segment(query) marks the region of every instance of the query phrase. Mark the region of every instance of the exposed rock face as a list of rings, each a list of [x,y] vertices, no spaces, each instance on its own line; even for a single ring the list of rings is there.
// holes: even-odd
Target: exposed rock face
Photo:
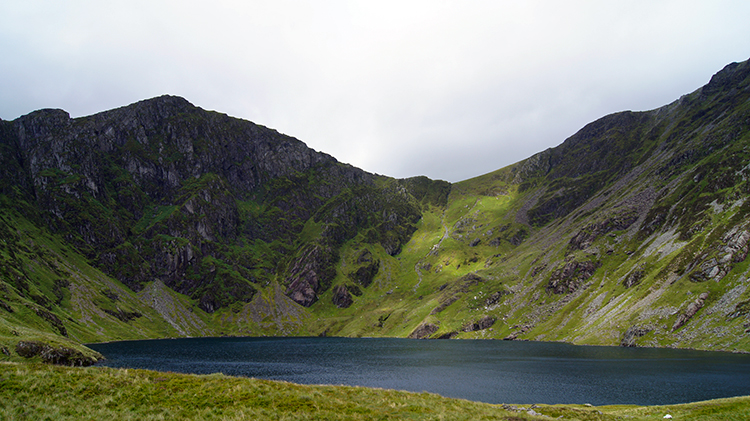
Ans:
[[[698,282],[702,282],[711,279],[719,282],[732,268],[733,264],[741,262],[745,260],[748,254],[748,242],[750,239],[750,233],[746,230],[737,230],[736,228],[726,233],[722,239],[722,244],[717,245],[715,248],[716,257],[712,257],[700,263],[698,270],[691,274],[691,280]]]
[[[335,270],[332,265],[335,261],[336,257],[331,248],[320,245],[314,245],[309,247],[292,263],[287,281],[289,285],[287,295],[293,300],[302,305],[307,307],[313,304],[317,299],[317,292],[326,288],[328,283],[332,280],[335,275]]]
[[[645,275],[644,271],[640,269],[635,269],[628,274],[625,278],[622,283],[626,288],[630,288],[640,283],[641,280]]]
[[[528,232],[524,229],[522,229],[518,231],[511,237],[510,241],[511,245],[515,246],[519,246],[528,236]]]
[[[694,301],[689,304],[685,312],[679,316],[672,327],[672,331],[675,331],[687,323],[704,305],[705,300],[708,298],[709,294],[708,292],[704,292]]]
[[[351,294],[348,290],[346,286],[342,285],[337,285],[333,290],[333,294],[332,301],[337,307],[342,308],[348,308],[353,303],[353,299]]]
[[[43,308],[31,304],[27,304],[27,307],[36,313],[40,317],[49,323],[53,327],[58,331],[61,336],[68,336],[67,330],[64,325],[62,321],[59,317],[47,310]]]
[[[582,262],[572,261],[568,261],[562,268],[555,271],[551,276],[546,289],[557,294],[567,294],[575,292],[582,284],[586,280],[591,277],[600,264],[598,262],[586,261]]]
[[[613,231],[626,229],[638,219],[638,216],[633,214],[627,214],[623,215],[610,217],[603,221],[598,223],[589,225],[572,237],[569,243],[572,250],[582,250],[587,248],[599,237]]]
[[[285,282],[289,286],[287,295],[295,301],[304,306],[309,306],[317,300],[317,293],[328,289],[336,271],[332,266],[338,259],[338,249],[348,240],[356,236],[358,232],[365,231],[365,242],[372,244],[380,244],[386,252],[393,255],[397,254],[412,235],[421,216],[417,201],[400,184],[392,184],[381,189],[366,186],[344,192],[321,207],[313,218],[316,222],[324,224],[320,238],[313,243],[317,251],[311,252],[304,248],[299,251],[290,266]],[[363,287],[369,286],[378,271],[380,262],[365,254],[361,258],[362,262],[370,261],[349,276]]]
[[[378,272],[380,267],[380,263],[379,259],[374,261],[371,261],[362,266],[355,271],[349,274],[350,279],[356,282],[360,285],[366,288],[370,285]]]
[[[429,337],[436,332],[440,328],[436,324],[430,323],[423,323],[418,326],[408,337],[412,339],[423,339]]]
[[[0,301],[0,308],[10,313],[13,313],[14,311],[12,307],[7,303],[1,300]]]
[[[35,341],[20,341],[16,346],[16,353],[25,358],[31,358],[36,356],[40,356],[43,362],[50,364],[74,366],[88,366],[97,362],[97,359],[93,357],[87,357],[79,351],[69,348],[61,346],[53,347],[47,344]]]
[[[636,340],[650,332],[651,330],[643,327],[635,326],[631,326],[623,335],[620,346],[625,347],[636,347]]]
[[[487,329],[493,326],[497,319],[494,317],[485,315],[477,321],[470,323],[463,327],[463,332],[469,332],[482,330]]]
[[[502,291],[497,291],[493,293],[486,299],[485,304],[487,307],[492,306],[498,304],[502,298],[506,295],[510,294],[511,293],[505,290],[500,290]]]
[[[62,110],[43,110],[12,121],[0,121],[0,310],[0,318],[16,319],[23,312],[32,328],[78,337],[80,324],[68,316],[83,308],[87,333],[101,320],[125,328],[134,321],[140,329],[160,316],[182,335],[220,334],[226,332],[291,334],[308,331],[305,324],[319,316],[327,334],[393,335],[411,331],[417,337],[449,337],[484,328],[481,336],[633,346],[637,343],[747,351],[750,305],[745,261],[750,241],[750,62],[726,67],[706,86],[656,110],[613,114],[591,123],[560,145],[519,163],[454,185],[418,177],[401,181],[366,173],[306,148],[301,142],[260,126],[199,109],[176,97],[163,97],[85,118],[72,119]],[[128,299],[129,293],[79,262],[91,262],[134,289],[158,314]],[[699,286],[691,282],[704,282],[713,299],[692,295],[677,308],[674,299]],[[45,249],[48,228],[65,245]],[[314,304],[322,297],[350,310],[332,316],[330,302]],[[502,320],[503,329],[487,329],[491,318]],[[207,318],[200,309],[222,315]],[[420,237],[408,241],[418,227]]]
[[[380,188],[374,184],[379,177],[337,162],[333,157],[314,151],[298,140],[250,122],[203,110],[178,97],[164,96],[87,117],[73,119],[63,110],[41,110],[0,125],[3,193],[39,204],[44,221],[109,273],[136,291],[156,278],[176,291],[193,297],[208,313],[236,301],[250,302],[257,289],[254,284],[273,281],[278,267],[289,267],[285,280],[290,298],[307,307],[317,300],[317,294],[331,285],[330,265],[337,261],[339,246],[362,230],[371,229],[370,243],[379,243],[391,254],[397,254],[412,234],[420,217],[419,202],[442,204],[447,196],[447,187],[426,178],[393,181]],[[322,227],[321,235],[294,253],[294,245],[306,222],[312,219]],[[359,283],[366,287],[378,269],[376,264],[362,270]],[[5,188],[13,183],[18,189]]]

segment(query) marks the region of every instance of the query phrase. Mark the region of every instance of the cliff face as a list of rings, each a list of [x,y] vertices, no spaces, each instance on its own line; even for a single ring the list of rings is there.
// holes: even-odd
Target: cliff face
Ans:
[[[397,192],[376,185],[376,177],[309,148],[300,141],[255,124],[197,108],[181,98],[164,96],[88,117],[72,119],[62,110],[41,110],[4,124],[3,160],[9,163],[2,182],[6,190],[37,206],[45,223],[84,253],[108,273],[136,291],[155,279],[199,301],[201,308],[209,312],[236,301],[250,302],[259,284],[268,284],[290,259],[319,273],[313,278],[293,269],[286,278],[290,296],[301,304],[309,306],[332,279],[324,270],[337,260],[338,246],[361,230],[373,226],[380,228],[379,240],[394,252],[407,240],[420,210],[389,198]],[[298,238],[307,223],[320,225],[320,235],[305,239],[314,244],[304,247]],[[348,224],[337,223],[342,208],[347,208]],[[308,247],[321,251],[316,255],[305,252]]]
[[[198,109],[179,97],[160,97],[88,117],[72,119],[61,110],[41,110],[0,125],[0,315],[15,324],[84,341],[182,335],[251,334],[329,334],[333,335],[554,340],[604,345],[685,347],[750,351],[750,288],[747,257],[750,228],[750,64],[730,64],[698,90],[654,111],[616,113],[592,122],[558,146],[497,171],[452,185],[422,177],[400,180],[370,174],[307,148],[302,142],[249,122]],[[15,336],[0,325],[0,343]]]
[[[445,271],[446,257],[458,251],[465,261],[461,268],[475,260],[470,269],[488,280],[471,294],[453,294],[443,315],[455,306],[453,314],[421,320],[441,327],[431,334],[435,337],[456,334],[462,327],[452,319],[472,320],[474,312],[485,313],[505,322],[492,330],[458,337],[491,337],[559,340],[582,343],[664,346],[746,350],[750,347],[748,311],[747,240],[750,235],[749,175],[750,151],[750,65],[746,62],[730,64],[711,78],[707,85],[669,105],[650,111],[617,113],[592,122],[558,146],[502,170],[454,185],[444,219],[445,235],[463,244],[430,250],[422,264],[433,268],[440,263]],[[455,206],[471,199],[474,206],[462,209]]]

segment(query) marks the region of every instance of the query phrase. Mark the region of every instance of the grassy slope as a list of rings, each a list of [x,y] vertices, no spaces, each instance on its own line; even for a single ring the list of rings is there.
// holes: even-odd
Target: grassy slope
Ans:
[[[0,250],[5,275],[0,280],[0,298],[5,304],[0,312],[0,345],[9,350],[11,355],[0,354],[4,358],[15,358],[15,347],[19,340],[35,340],[82,350],[91,354],[80,343],[116,340],[151,338],[210,333],[206,322],[198,318],[190,324],[171,324],[154,309],[145,304],[144,292],[138,294],[91,266],[87,260],[58,237],[39,227],[9,207],[1,207],[0,212],[0,227],[3,231],[3,246]],[[158,297],[148,296],[149,300],[159,300],[160,307],[174,310],[181,305],[188,308],[192,305],[183,297],[164,288],[165,292]]]
[[[618,345],[629,328],[639,330],[633,342],[642,346],[668,346],[749,352],[750,291],[747,280],[750,264],[745,260],[732,263],[729,272],[718,280],[690,281],[701,265],[720,255],[727,233],[749,228],[750,203],[746,203],[750,136],[747,130],[728,143],[715,143],[736,132],[738,118],[715,120],[710,130],[695,125],[695,115],[675,114],[653,125],[663,131],[643,147],[651,152],[658,141],[686,135],[692,143],[664,158],[640,159],[624,184],[589,176],[551,183],[540,179],[526,186],[514,182],[514,166],[453,185],[446,206],[422,201],[423,214],[416,231],[398,256],[390,256],[381,246],[367,241],[364,231],[344,243],[332,285],[353,283],[350,274],[362,264],[357,260],[366,249],[381,265],[375,278],[349,308],[341,309],[332,304],[332,289],[327,290],[310,309],[301,308],[286,297],[279,278],[260,285],[251,303],[237,303],[208,315],[195,302],[155,281],[136,293],[94,268],[80,253],[3,202],[0,208],[2,275],[0,285],[0,346],[10,354],[0,353],[0,360],[20,360],[13,349],[19,340],[36,340],[75,348],[92,355],[80,342],[199,335],[279,335],[408,336],[422,323],[438,326],[430,338],[449,334],[459,338],[504,338],[510,335],[522,339],[563,341],[585,344]],[[667,216],[653,231],[630,229],[609,231],[581,250],[569,247],[572,236],[614,214],[634,212],[640,217],[634,228],[643,227],[658,220],[658,212],[645,213],[638,200],[652,187],[660,201],[655,208]],[[527,225],[530,210],[539,199],[549,198],[552,187],[575,193],[577,185],[601,184],[602,188],[580,207],[543,226]],[[599,263],[597,270],[572,293],[552,294],[547,285],[554,273],[570,261]],[[709,293],[702,308],[681,328],[672,327],[701,293]],[[699,157],[665,176],[657,164],[686,156]],[[163,207],[134,228],[139,231],[168,217],[174,209]],[[320,227],[311,218],[301,234],[300,244],[320,235]],[[491,328],[472,332],[465,328],[487,315],[498,320]],[[268,245],[256,243],[237,250],[237,254],[270,254]],[[627,288],[623,282],[636,271],[644,272],[635,285]],[[257,214],[256,203],[239,203],[240,212]],[[733,107],[739,117],[750,114],[750,102]],[[481,281],[467,283],[467,274],[479,274]],[[695,101],[699,92],[686,98]]]
[[[455,331],[486,314],[499,320],[492,329],[458,334],[465,338],[502,338],[527,326],[532,327],[519,337],[540,340],[562,340],[576,343],[617,345],[628,328],[634,324],[657,327],[639,341],[649,346],[678,346],[705,349],[750,350],[750,341],[744,333],[745,318],[726,318],[735,307],[747,299],[746,275],[748,264],[743,262],[734,266],[731,272],[719,282],[697,283],[686,281],[676,282],[668,266],[680,256],[681,247],[665,255],[656,253],[636,259],[629,256],[633,249],[647,250],[649,245],[656,245],[654,237],[643,243],[626,239],[618,242],[615,236],[625,236],[620,231],[598,240],[599,250],[614,249],[613,253],[605,257],[587,250],[570,253],[565,242],[548,245],[549,230],[540,231],[516,248],[509,241],[525,227],[514,223],[515,212],[526,197],[512,190],[500,196],[477,196],[473,193],[483,184],[483,180],[470,180],[452,191],[450,204],[444,213],[438,208],[426,213],[411,241],[400,256],[393,258],[380,253],[386,268],[353,307],[345,310],[335,309],[325,295],[313,309],[316,314],[329,321],[338,317],[332,333],[349,336],[406,336],[420,322],[439,323],[440,329],[432,337]],[[591,285],[579,293],[559,296],[545,290],[551,271],[572,255],[578,260],[599,259],[603,264],[588,281]],[[710,300],[704,307],[709,310],[695,316],[691,324],[674,334],[669,330],[681,311],[703,291],[710,292]],[[464,292],[452,291],[450,286],[469,273],[478,273],[486,281]],[[646,277],[636,287],[626,288],[621,282],[633,269],[647,267]],[[511,293],[495,305],[487,305],[488,296],[498,291]],[[429,313],[441,303],[448,301],[452,296],[459,299],[437,315]],[[740,211],[735,207],[716,217],[718,225]],[[692,239],[692,244],[705,242],[704,233]],[[544,268],[540,276],[531,276],[534,267]],[[377,325],[382,315],[389,316],[382,328]],[[480,244],[471,248],[467,243],[479,237]],[[497,247],[488,243],[498,236],[501,240]],[[429,254],[438,243],[437,253]],[[443,238],[445,228],[451,233]],[[690,244],[673,242],[684,247]],[[462,186],[468,194],[461,194]]]
[[[564,341],[583,344],[619,345],[628,330],[638,331],[632,342],[642,346],[661,346],[750,352],[748,261],[732,261],[725,276],[697,282],[692,277],[713,258],[721,259],[728,234],[749,230],[750,206],[747,202],[750,132],[738,130],[737,121],[750,113],[750,103],[734,105],[731,113],[718,111],[710,129],[695,125],[697,115],[713,108],[709,98],[699,111],[671,106],[649,113],[653,117],[641,131],[648,131],[648,140],[635,152],[634,167],[615,162],[611,165],[630,169],[609,181],[596,181],[604,172],[560,182],[538,179],[525,188],[512,178],[523,163],[453,185],[446,208],[425,206],[418,228],[399,256],[391,257],[379,250],[371,251],[381,259],[381,268],[372,285],[346,309],[337,309],[326,294],[311,309],[329,334],[352,336],[407,336],[422,322],[439,326],[432,338],[448,334],[461,338],[504,338],[509,335],[523,339]],[[602,188],[576,209],[542,226],[526,225],[535,203],[550,197],[549,190],[561,185],[564,199],[592,178]],[[572,261],[598,264],[593,276],[578,283],[576,291],[555,295],[548,286],[553,274]],[[572,237],[611,217],[638,218],[627,229],[611,230],[595,237],[589,246],[579,250],[569,244]],[[342,283],[362,245],[355,240],[347,244],[338,269]],[[702,293],[709,293],[701,309],[681,327],[674,325]],[[498,320],[492,328],[464,333],[463,328],[487,315]],[[620,142],[632,142],[631,135],[607,137],[607,148],[617,149]],[[484,280],[473,286],[461,282],[461,278],[475,272]],[[624,285],[629,275],[642,273],[633,286]],[[682,100],[701,103],[700,90]],[[668,140],[671,147],[654,153],[654,147],[664,148]],[[682,159],[693,159],[686,164],[672,164]],[[495,293],[503,294],[499,300],[488,299]],[[643,112],[634,118],[645,120]]]
[[[0,360],[21,360],[14,350],[19,341],[37,341],[80,350],[87,355],[97,354],[80,344],[90,342],[187,336],[309,334],[305,328],[310,318],[306,311],[285,297],[278,285],[272,285],[262,290],[251,303],[241,303],[213,314],[203,312],[194,300],[173,291],[159,281],[153,282],[137,293],[90,265],[87,259],[60,238],[41,228],[6,204],[0,207],[0,227],[4,232],[0,252],[3,274],[0,280],[0,344],[10,355],[0,352]],[[9,200],[1,195],[0,200]]]
[[[325,217],[335,226],[339,218],[322,212],[299,227],[301,235],[286,242],[240,241],[214,244],[227,261],[206,256],[195,271],[216,281],[216,297],[232,296],[234,282],[258,290],[249,303],[237,301],[209,315],[199,309],[196,292],[191,300],[157,283],[149,283],[137,294],[92,267],[81,254],[11,209],[17,204],[0,205],[9,236],[0,253],[8,270],[1,276],[3,300],[13,310],[0,309],[5,325],[58,334],[62,323],[69,338],[79,342],[173,336],[218,335],[282,335],[407,336],[423,323],[438,327],[429,337],[488,338],[519,338],[617,346],[628,330],[636,329],[635,345],[750,351],[750,337],[746,334],[750,304],[746,262],[734,262],[724,278],[702,282],[689,281],[695,270],[719,254],[725,233],[747,229],[750,204],[746,204],[750,134],[742,125],[750,111],[750,104],[740,94],[732,105],[698,91],[663,109],[645,113],[620,113],[591,124],[580,133],[593,132],[591,139],[579,139],[510,167],[452,185],[446,204],[440,199],[443,187],[424,179],[401,180],[379,179],[380,188],[415,191],[423,214],[410,240],[397,256],[390,256],[372,235],[378,227],[360,230],[354,237],[343,235],[335,278],[311,308],[302,308],[285,297],[286,262],[301,246],[321,240]],[[360,258],[366,252],[381,264],[370,286],[361,285],[352,306],[341,310],[332,303],[334,286],[358,287],[351,274],[364,266]],[[578,282],[574,290],[559,294],[551,293],[550,279],[569,262],[592,262],[598,266],[591,278]],[[633,228],[607,231],[581,250],[570,247],[570,239],[613,215],[637,215]],[[153,207],[131,229],[136,234],[163,224],[178,213],[172,205]],[[254,197],[236,203],[242,221],[274,216],[263,209],[272,204]],[[351,217],[349,205],[374,206],[370,202],[344,197],[333,198],[325,208]],[[701,293],[709,293],[704,305],[683,327],[672,328]],[[210,174],[184,187],[187,199],[218,180]],[[138,247],[152,247],[161,241],[179,249],[188,240],[160,235]],[[136,247],[130,243],[125,268],[140,273]],[[472,332],[468,327],[485,316],[498,320],[491,328]],[[296,204],[282,186],[294,182],[283,179],[274,198]],[[327,182],[299,175],[303,191]],[[8,326],[0,334],[10,350],[16,339]],[[636,272],[643,273],[633,287],[623,281]],[[47,311],[61,321],[56,325],[39,315]],[[478,280],[463,278],[471,273],[482,277]],[[557,169],[543,168],[556,159]],[[597,171],[585,173],[590,163]]]
[[[502,420],[537,420],[554,418],[568,420],[656,420],[668,414],[679,420],[743,420],[750,417],[750,398],[734,398],[680,405],[646,407],[628,406],[539,405],[532,409],[539,415],[531,415],[520,406],[506,407],[441,397],[435,394],[340,386],[311,386],[226,376],[219,374],[200,376],[137,370],[123,370],[104,368],[69,368],[44,365],[0,363],[0,419],[113,419],[136,420],[177,419],[206,419],[362,420],[463,420],[467,419]]]

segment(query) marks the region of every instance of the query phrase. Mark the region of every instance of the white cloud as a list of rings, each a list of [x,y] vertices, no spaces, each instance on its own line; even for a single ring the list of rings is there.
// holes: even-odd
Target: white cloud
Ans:
[[[650,109],[669,102],[707,82],[711,75],[728,63],[750,58],[749,3],[738,1],[687,2],[669,1],[602,2],[598,1],[409,1],[212,1],[25,1],[0,4],[0,44],[4,57],[0,70],[0,117],[10,119],[42,107],[60,107],[78,117],[166,93],[183,96],[197,105],[245,118],[299,138],[312,147],[373,172],[401,177],[421,174],[456,181],[489,172],[556,145],[592,119],[624,109]]]

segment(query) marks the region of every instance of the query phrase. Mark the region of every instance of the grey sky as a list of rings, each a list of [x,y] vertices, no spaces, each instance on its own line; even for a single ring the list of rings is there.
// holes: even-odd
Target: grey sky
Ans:
[[[727,63],[750,59],[750,2],[744,1],[402,1],[177,1],[9,0],[0,2],[0,118],[11,119],[40,108],[65,108],[73,117],[87,115],[167,93],[182,96],[200,107],[247,119],[301,139],[311,147],[369,171],[396,177],[423,175],[457,182],[492,171],[559,144],[587,123],[617,110],[652,110],[702,86]]]

